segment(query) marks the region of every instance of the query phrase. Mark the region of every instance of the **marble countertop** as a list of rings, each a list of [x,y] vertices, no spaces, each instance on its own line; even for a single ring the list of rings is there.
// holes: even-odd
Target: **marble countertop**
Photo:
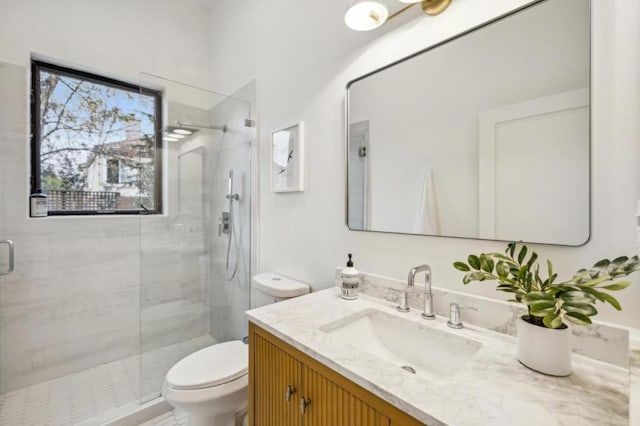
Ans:
[[[348,301],[339,298],[339,288],[330,288],[315,293],[248,311],[249,320],[428,425],[519,425],[629,425],[629,370],[577,355],[573,356],[573,372],[569,377],[559,378],[542,375],[524,367],[516,360],[516,338],[469,325],[459,331],[446,327],[446,318],[439,317],[434,321],[422,321],[417,310],[404,314],[396,312],[394,303],[362,295],[358,300]],[[483,347],[452,376],[433,381],[404,371],[378,357],[352,346],[340,344],[335,338],[319,329],[323,326],[367,309],[376,309],[403,319],[408,319],[482,343]]]

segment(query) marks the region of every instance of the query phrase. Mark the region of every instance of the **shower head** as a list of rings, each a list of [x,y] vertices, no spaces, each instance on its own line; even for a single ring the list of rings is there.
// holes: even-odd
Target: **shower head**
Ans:
[[[194,127],[178,126],[167,126],[163,132],[163,140],[170,142],[177,142],[192,136],[200,130]]]
[[[228,189],[227,193],[226,198],[230,200],[239,200],[239,194],[233,192],[233,184],[234,180],[233,175],[233,170],[232,168],[229,172],[228,177]]]
[[[226,124],[222,125],[204,125],[189,123],[183,123],[175,120],[174,125],[170,125],[165,128],[163,132],[163,140],[171,142],[177,142],[191,136],[200,130],[219,130],[226,134],[228,128]]]

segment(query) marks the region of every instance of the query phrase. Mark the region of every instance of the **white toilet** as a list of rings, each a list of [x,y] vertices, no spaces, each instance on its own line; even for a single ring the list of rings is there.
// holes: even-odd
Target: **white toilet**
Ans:
[[[167,373],[162,389],[163,398],[173,406],[189,415],[189,425],[198,426],[242,426],[246,419],[248,396],[248,346],[241,341],[237,340],[217,344],[204,348],[186,357],[175,364]],[[257,307],[309,293],[310,287],[306,284],[271,273],[263,273],[253,277],[252,294],[252,307]]]

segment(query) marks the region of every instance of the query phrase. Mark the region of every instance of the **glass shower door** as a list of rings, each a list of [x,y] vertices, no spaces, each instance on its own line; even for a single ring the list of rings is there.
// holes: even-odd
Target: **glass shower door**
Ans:
[[[18,321],[21,311],[15,307],[14,298],[27,298],[21,293],[19,271],[13,270],[16,266],[15,255],[19,254],[23,240],[19,238],[20,230],[24,231],[28,188],[27,182],[16,181],[16,176],[23,176],[22,172],[26,161],[25,139],[27,126],[25,113],[27,106],[23,90],[26,85],[26,71],[24,67],[0,62],[0,276],[0,394],[4,394],[25,385],[26,381],[21,380],[16,373],[17,368],[21,367],[20,361],[15,354],[24,347],[10,348],[16,343],[15,332],[20,325]]]
[[[2,291],[5,280],[5,276],[12,272],[12,268],[9,251],[5,249],[4,244],[10,237],[7,235],[6,222],[4,210],[6,205],[4,201],[3,195],[6,191],[7,179],[8,176],[4,173],[4,165],[7,158],[6,145],[5,141],[8,136],[5,127],[8,125],[6,115],[1,113],[0,118],[0,240],[3,244],[0,244],[0,331],[2,326],[2,301],[3,303]],[[5,81],[6,74],[10,71],[8,64],[0,63],[0,81]],[[0,102],[5,105],[7,96],[5,85],[0,85]],[[0,339],[0,366],[2,363],[2,353],[3,345]],[[2,371],[0,367],[0,392],[2,394]]]
[[[250,189],[250,129],[245,126],[245,119],[250,119],[250,105],[246,102],[147,74],[141,74],[141,85],[161,90],[163,94],[163,214],[141,216],[140,267],[140,348],[140,386],[142,403],[159,396],[166,373],[177,361],[206,346],[231,339],[240,339],[247,333],[241,326],[244,312],[249,306],[248,268],[242,265],[250,259],[249,223]],[[230,169],[234,170],[234,192],[239,196],[227,198]],[[224,274],[228,250],[231,270],[236,274]],[[228,210],[231,202],[233,211]]]
[[[6,224],[5,211],[7,203],[2,196],[9,189],[8,184],[11,180],[5,172],[10,155],[8,139],[16,136],[12,134],[11,127],[16,124],[11,119],[10,114],[4,113],[0,115],[0,286],[1,286],[5,279],[3,277],[12,273],[14,268],[14,242],[10,239],[9,230]],[[14,74],[18,71],[22,71],[22,68],[12,66],[8,64],[0,63],[0,76],[4,82],[8,75]],[[0,103],[3,105],[10,103],[12,95],[10,92],[11,88],[3,84],[0,88]],[[19,87],[17,92],[14,96],[19,94]],[[1,295],[2,287],[0,287],[0,296]]]
[[[130,377],[137,377],[138,333],[138,249],[139,219],[135,216],[80,216],[29,218],[30,173],[29,162],[29,75],[27,66],[0,63],[0,240],[13,240],[15,244],[14,272],[0,277],[0,425],[29,424],[75,424],[137,402],[137,385]],[[0,244],[0,271],[6,272],[10,266],[8,244]]]

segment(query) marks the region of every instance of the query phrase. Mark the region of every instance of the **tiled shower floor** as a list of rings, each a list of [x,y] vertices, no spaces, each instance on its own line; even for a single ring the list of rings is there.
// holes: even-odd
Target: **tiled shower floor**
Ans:
[[[0,425],[12,426],[25,425],[33,426],[42,425],[72,425],[95,416],[102,415],[106,412],[137,400],[140,392],[140,361],[138,356],[134,356],[48,381],[4,394],[0,396]],[[143,393],[159,392],[165,375],[169,368],[183,357],[201,348],[216,343],[211,336],[205,335],[191,340],[165,347],[143,354]]]

